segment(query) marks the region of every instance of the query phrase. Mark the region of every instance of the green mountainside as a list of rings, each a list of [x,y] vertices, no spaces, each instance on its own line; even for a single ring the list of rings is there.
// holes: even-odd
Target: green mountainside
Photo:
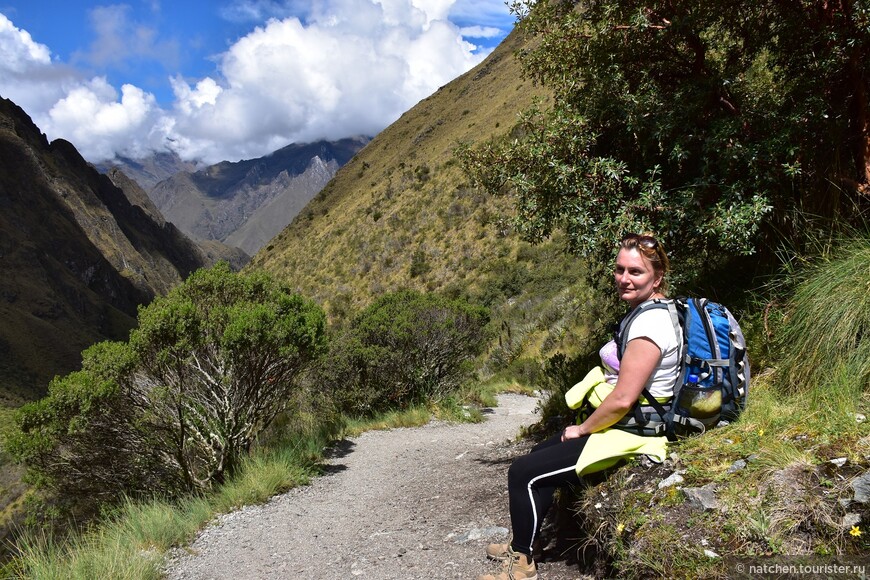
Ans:
[[[807,247],[768,248],[768,255],[788,251],[787,262],[750,294],[741,280],[757,273],[754,254],[716,279],[719,291],[741,293],[737,314],[752,356],[752,383],[748,405],[738,421],[672,444],[661,464],[640,459],[588,479],[589,484],[561,495],[552,533],[567,542],[557,557],[568,559],[583,577],[656,578],[730,578],[747,563],[781,565],[862,562],[870,549],[870,459],[868,311],[870,247],[865,230],[840,237],[837,228],[812,226],[805,234]],[[253,256],[244,269],[266,271],[322,305],[332,322],[340,325],[388,292],[403,289],[438,292],[489,307],[492,315],[483,359],[474,362],[480,381],[463,394],[482,402],[488,389],[508,388],[503,378],[543,391],[542,420],[532,431],[551,432],[570,421],[563,392],[586,372],[604,327],[615,319],[602,293],[588,285],[613,258],[603,248],[590,264],[568,252],[560,234],[536,246],[521,241],[513,226],[514,198],[490,196],[473,187],[454,153],[456,147],[510,134],[519,113],[550,94],[524,77],[516,53],[531,47],[516,30],[481,64],[424,99],[352,156],[285,229]],[[142,295],[126,293],[144,280],[139,266],[112,273],[117,260],[134,257],[114,234],[130,227],[102,209],[109,189],[90,173],[62,172],[78,157],[70,143],[46,141],[20,118],[0,118],[0,192],[0,256],[0,323],[0,385],[8,378],[9,328],[33,328],[46,343],[29,347],[35,358],[48,351],[77,363],[79,346],[112,324],[123,331],[132,321],[129,307]],[[283,417],[239,474],[212,495],[167,504],[131,505],[114,532],[99,528],[79,543],[86,554],[106,549],[107,560],[138,564],[145,553],[161,559],[219,513],[257,502],[297,484],[288,480],[314,464],[334,426],[318,424],[309,408],[292,408],[300,417]],[[21,552],[33,561],[104,570],[74,551],[37,548]],[[0,509],[22,513],[17,472],[0,472]],[[168,228],[141,191],[130,191],[119,205],[149,218],[152,227]],[[335,384],[350,392],[347,367],[337,364],[311,385],[327,396]],[[377,425],[429,419],[432,407],[425,407],[417,418],[386,419]],[[418,316],[401,321],[415,330],[423,324]],[[129,532],[136,537],[125,547],[118,537]],[[309,442],[299,439],[310,427],[317,432]],[[147,576],[166,573],[161,560]],[[205,252],[213,257],[225,250],[217,246]],[[583,48],[570,33],[565,43]],[[111,177],[122,190],[123,174]],[[360,427],[342,424],[345,435]],[[80,181],[97,189],[74,189]],[[48,574],[44,577],[80,577],[73,574]],[[539,133],[558,140],[552,130]]]
[[[51,377],[79,368],[82,350],[100,340],[124,338],[135,323],[137,307],[181,282],[189,273],[209,263],[205,254],[173,225],[156,218],[143,193],[128,195],[86,162],[69,142],[59,140],[49,143],[21,108],[4,98],[0,102],[0,402],[15,405],[43,394]]]
[[[364,306],[384,292],[402,288],[475,294],[488,305],[503,303],[498,297],[526,310],[530,305],[517,300],[531,283],[541,286],[533,299],[542,301],[541,292],[555,295],[582,275],[581,264],[562,253],[560,243],[549,243],[534,248],[520,242],[510,223],[511,199],[489,197],[470,187],[462,168],[454,157],[454,148],[461,143],[473,143],[506,133],[514,126],[519,112],[530,106],[535,98],[546,99],[548,94],[523,76],[515,52],[522,49],[525,41],[514,31],[483,63],[441,88],[401,116],[351,159],[280,235],[272,239],[252,260],[248,267],[268,270],[321,303],[334,319]],[[547,281],[554,276],[567,278],[555,284]]]

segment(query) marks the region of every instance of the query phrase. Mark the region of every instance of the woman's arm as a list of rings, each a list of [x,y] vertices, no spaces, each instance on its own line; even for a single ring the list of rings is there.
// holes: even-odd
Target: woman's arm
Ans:
[[[585,436],[611,426],[621,419],[633,406],[638,400],[644,387],[653,373],[661,358],[661,350],[653,341],[645,337],[639,337],[628,342],[620,364],[618,379],[614,389],[582,424],[567,427],[562,435],[562,440]]]

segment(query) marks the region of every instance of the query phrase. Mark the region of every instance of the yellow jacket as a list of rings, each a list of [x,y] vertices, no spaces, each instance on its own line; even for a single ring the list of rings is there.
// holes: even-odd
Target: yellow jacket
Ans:
[[[579,476],[607,469],[623,459],[638,455],[648,455],[652,460],[661,463],[666,457],[667,438],[663,436],[643,436],[613,428],[608,428],[590,435],[576,464],[576,470]],[[604,381],[604,371],[600,366],[596,366],[564,395],[568,408],[577,409],[586,402],[596,408],[612,391],[614,386]]]

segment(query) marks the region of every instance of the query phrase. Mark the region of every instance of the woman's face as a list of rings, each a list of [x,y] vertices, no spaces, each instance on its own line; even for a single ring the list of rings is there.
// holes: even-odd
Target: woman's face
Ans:
[[[614,276],[617,289],[620,299],[628,302],[632,308],[649,299],[658,289],[662,280],[662,275],[657,273],[654,269],[651,262],[636,249],[628,249],[622,248],[618,253],[614,270]]]

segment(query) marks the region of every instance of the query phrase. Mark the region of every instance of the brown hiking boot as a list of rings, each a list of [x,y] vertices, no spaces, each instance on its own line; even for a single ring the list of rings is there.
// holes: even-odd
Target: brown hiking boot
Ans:
[[[537,580],[538,578],[534,561],[527,555],[508,550],[507,558],[504,560],[502,572],[496,575],[480,575],[477,580]]]
[[[503,561],[508,559],[511,550],[509,544],[500,544],[495,543],[487,545],[486,549],[486,556],[491,559],[499,561]]]

